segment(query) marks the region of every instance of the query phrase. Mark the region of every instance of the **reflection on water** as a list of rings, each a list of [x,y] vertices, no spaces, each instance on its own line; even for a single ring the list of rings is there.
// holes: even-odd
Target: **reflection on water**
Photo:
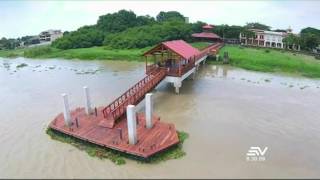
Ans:
[[[93,158],[69,145],[52,140],[44,133],[47,125],[57,113],[62,112],[62,100],[60,94],[64,92],[69,93],[69,100],[72,108],[84,105],[82,86],[86,85],[90,87],[94,104],[98,106],[105,105],[127,89],[131,85],[144,76],[144,64],[138,63],[103,61],[37,60],[26,60],[22,58],[16,59],[0,59],[0,118],[0,177],[25,178],[158,178],[166,177],[173,178],[233,178],[240,177],[244,178],[255,177],[265,178],[280,177],[319,177],[320,158],[318,154],[320,150],[319,94],[319,80],[259,73],[223,66],[206,65],[201,67],[195,80],[186,80],[183,84],[180,95],[175,95],[172,85],[161,83],[155,91],[155,113],[161,116],[161,120],[175,123],[178,129],[189,133],[190,137],[186,142],[184,148],[188,155],[183,158],[154,165],[139,164],[130,160],[123,166],[117,166],[107,160],[101,160]],[[250,146],[269,147],[265,162],[247,162],[245,156]],[[16,68],[25,62],[27,66]],[[138,107],[143,110],[143,103]]]

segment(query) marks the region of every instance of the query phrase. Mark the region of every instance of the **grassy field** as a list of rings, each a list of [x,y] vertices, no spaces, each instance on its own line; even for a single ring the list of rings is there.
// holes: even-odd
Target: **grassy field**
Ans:
[[[21,57],[45,59],[50,58],[76,59],[89,60],[125,60],[132,61],[130,60],[137,61],[142,60],[141,54],[146,51],[150,48],[136,49],[129,49],[131,50],[125,49],[121,50],[115,49],[110,49],[107,47],[100,47],[84,48],[74,49],[62,50],[54,48],[47,46],[43,46],[39,47],[29,48],[24,49],[10,50],[0,50],[0,57]]]
[[[315,57],[301,54],[297,54],[289,52],[267,49],[259,48],[261,49],[238,47],[240,46],[232,46],[228,45],[222,48],[220,52],[221,57],[225,51],[229,53],[230,60],[230,64],[234,66],[240,67],[245,69],[258,71],[269,72],[279,72],[295,74],[313,78],[320,78],[320,61],[315,59]]]
[[[192,46],[200,50],[203,49],[209,45],[210,45],[210,43],[202,42],[195,42],[190,44],[192,45]]]
[[[24,56],[24,49],[18,49],[14,50],[0,50],[0,57],[15,57]]]
[[[136,61],[138,60],[142,60],[141,56],[143,52],[147,50],[149,48],[139,49],[131,49],[129,50],[125,49],[121,50],[113,49],[109,49],[106,47],[100,47],[84,48],[74,49],[62,50],[50,47],[36,47],[38,48],[33,48],[24,50],[24,54],[23,55],[24,57],[33,58],[56,58],[71,59],[94,60],[132,60]]]
[[[84,48],[74,49],[62,50],[54,48],[47,46],[40,46],[38,47],[29,48],[23,49],[11,50],[5,51],[7,50],[0,50],[0,57],[18,57],[18,56],[30,58],[44,58],[42,59],[51,58],[77,59],[88,60],[131,60],[136,61],[143,60],[141,55],[152,47],[148,47],[140,49],[111,49],[107,47],[98,47]],[[209,43],[192,43],[193,46],[200,49],[206,47]]]

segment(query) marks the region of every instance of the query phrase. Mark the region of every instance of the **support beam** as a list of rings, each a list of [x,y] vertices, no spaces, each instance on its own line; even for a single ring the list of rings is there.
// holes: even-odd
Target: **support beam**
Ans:
[[[176,94],[179,94],[179,89],[182,85],[182,82],[174,82],[174,85]]]
[[[136,115],[135,106],[133,105],[128,105],[127,108],[127,122],[128,132],[128,136],[129,144],[133,145],[137,143],[137,138],[136,121]]]
[[[219,61],[219,54],[217,54],[216,57],[216,61]]]
[[[191,79],[194,80],[195,80],[196,72],[196,70],[195,70],[192,75]]]
[[[70,110],[69,107],[68,98],[67,94],[63,93],[62,95],[64,104],[64,117],[65,125],[70,126],[72,125],[71,118]]]
[[[87,114],[90,115],[92,111],[91,106],[91,104],[89,92],[89,88],[86,86],[84,86],[83,89],[84,89],[85,99],[85,109]]]
[[[153,127],[152,121],[153,107],[153,100],[152,98],[153,94],[151,93],[147,93],[145,97],[146,105],[145,104],[146,108],[145,112],[146,118],[146,127],[149,129]]]

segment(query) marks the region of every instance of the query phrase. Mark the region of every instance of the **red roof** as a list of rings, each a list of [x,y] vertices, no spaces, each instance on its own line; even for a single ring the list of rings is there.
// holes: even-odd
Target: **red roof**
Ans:
[[[201,27],[204,29],[213,29],[213,26],[209,25],[205,25]]]
[[[174,41],[169,41],[163,42],[159,44],[155,47],[148,51],[144,53],[144,55],[149,54],[155,51],[160,47],[162,46],[166,48],[167,49],[169,49],[185,59],[188,59],[193,56],[194,56],[201,52],[197,49],[193,47],[189,44],[182,40],[172,40]]]
[[[196,33],[192,34],[192,37],[198,38],[202,38],[215,39],[221,39],[220,36],[217,35],[217,34],[209,32],[203,32],[199,33]]]

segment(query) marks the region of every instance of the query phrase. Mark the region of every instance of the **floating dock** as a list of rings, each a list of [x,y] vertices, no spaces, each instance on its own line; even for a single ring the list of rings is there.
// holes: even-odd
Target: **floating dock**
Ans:
[[[71,126],[65,125],[64,117],[62,113],[57,116],[48,127],[63,133],[95,144],[126,153],[145,158],[147,158],[179,142],[178,136],[174,124],[166,123],[161,122],[159,117],[152,117],[153,127],[149,129],[146,126],[145,114],[139,113],[137,115],[137,144],[129,144],[128,139],[127,119],[124,117],[115,124],[114,128],[107,128],[98,124],[105,120],[102,111],[103,107],[97,109],[97,117],[95,114],[87,115],[84,108],[78,108],[71,112],[71,116],[72,122]]]

